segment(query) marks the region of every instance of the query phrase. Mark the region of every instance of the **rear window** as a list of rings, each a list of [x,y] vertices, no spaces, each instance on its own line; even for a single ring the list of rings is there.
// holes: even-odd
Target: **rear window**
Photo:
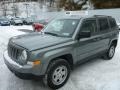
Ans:
[[[109,20],[111,28],[115,28],[117,26],[116,23],[115,19],[112,18],[110,19]]]
[[[98,20],[100,28],[100,31],[104,31],[109,30],[109,26],[107,18],[99,18]]]

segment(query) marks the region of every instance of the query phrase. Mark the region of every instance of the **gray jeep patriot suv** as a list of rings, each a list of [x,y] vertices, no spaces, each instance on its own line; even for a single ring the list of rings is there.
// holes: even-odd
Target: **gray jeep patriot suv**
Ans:
[[[119,32],[116,23],[115,19],[110,16],[96,15],[92,16],[84,16],[86,17],[70,16],[66,17],[58,18],[49,23],[44,29],[42,33],[34,33],[23,35],[17,36],[10,39],[8,45],[8,49],[4,54],[4,59],[5,63],[12,72],[16,75],[20,77],[21,76],[31,75],[38,76],[43,76],[43,80],[45,84],[46,84],[51,88],[56,89],[62,87],[67,81],[70,75],[71,70],[76,64],[84,62],[94,57],[100,56],[100,55],[105,57],[105,59],[111,59],[114,55],[116,46],[117,46]]]

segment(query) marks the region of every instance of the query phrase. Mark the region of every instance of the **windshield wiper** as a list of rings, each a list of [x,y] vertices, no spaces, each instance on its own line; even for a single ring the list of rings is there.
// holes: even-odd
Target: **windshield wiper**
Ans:
[[[49,34],[55,36],[60,36],[58,34],[51,32],[44,32],[45,34]]]

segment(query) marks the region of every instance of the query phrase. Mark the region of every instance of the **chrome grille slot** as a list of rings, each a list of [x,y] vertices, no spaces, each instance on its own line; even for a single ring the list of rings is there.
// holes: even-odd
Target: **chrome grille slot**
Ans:
[[[14,45],[8,44],[8,53],[9,57],[12,57],[10,58],[14,60],[15,61],[19,61],[17,60],[18,58],[21,54],[23,49],[20,47]]]

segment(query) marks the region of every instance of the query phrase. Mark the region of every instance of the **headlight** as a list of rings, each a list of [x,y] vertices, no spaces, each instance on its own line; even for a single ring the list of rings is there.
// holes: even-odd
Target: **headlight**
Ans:
[[[5,22],[1,21],[2,24]]]
[[[20,60],[26,61],[28,56],[27,55],[26,49],[25,51],[24,49],[19,57]]]

